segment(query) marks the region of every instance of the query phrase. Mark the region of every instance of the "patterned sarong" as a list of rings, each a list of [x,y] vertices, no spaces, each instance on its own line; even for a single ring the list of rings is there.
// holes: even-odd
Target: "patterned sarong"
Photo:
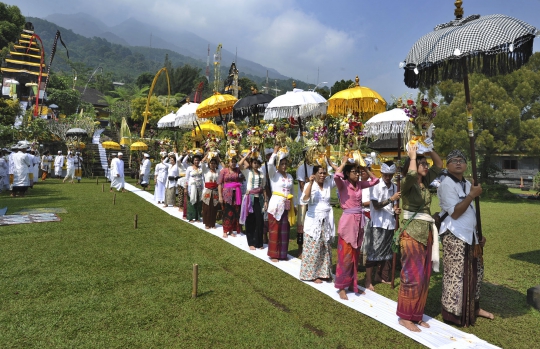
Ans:
[[[348,243],[338,235],[337,255],[338,259],[336,268],[335,283],[335,288],[344,289],[352,288],[356,294],[358,293],[357,278],[357,269],[359,254],[359,249],[353,248],[351,244]]]
[[[445,321],[451,322],[459,326],[467,326],[474,325],[476,318],[476,313],[479,309],[480,287],[483,279],[484,271],[483,266],[479,259],[474,257],[474,245],[469,245],[455,236],[451,232],[447,232],[441,235],[443,247],[443,267],[442,294],[442,316]]]
[[[416,322],[422,320],[425,306],[427,299],[429,287],[432,266],[431,255],[433,238],[431,233],[429,234],[428,241],[426,246],[412,238],[404,231],[401,235],[400,245],[402,258],[401,259],[402,268],[400,276],[400,287],[398,297],[398,305],[396,314],[402,319]]]
[[[303,280],[328,279],[332,277],[331,269],[332,265],[331,255],[332,257],[331,243],[321,238],[317,240],[308,235],[305,235],[302,253],[302,258],[300,272],[300,279]]]
[[[288,218],[288,213],[286,210],[282,215],[280,221],[277,221],[272,214],[268,214],[269,232],[268,255],[271,258],[287,260],[289,239],[290,226]]]

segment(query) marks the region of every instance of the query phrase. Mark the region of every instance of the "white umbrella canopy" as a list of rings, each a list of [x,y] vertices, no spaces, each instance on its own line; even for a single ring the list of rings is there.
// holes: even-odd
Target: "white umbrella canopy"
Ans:
[[[366,137],[371,137],[379,139],[397,138],[398,134],[403,135],[405,132],[410,119],[402,108],[396,108],[379,114],[378,114],[369,119],[364,126],[364,132]]]
[[[174,126],[182,128],[192,128],[194,123],[197,119],[196,109],[199,105],[199,103],[188,102],[178,109],[176,113],[175,124]]]
[[[157,127],[160,128],[174,127],[175,125],[176,114],[172,112],[171,112],[160,119],[157,124]]]
[[[327,106],[327,100],[318,93],[295,88],[293,91],[288,91],[286,94],[278,96],[268,103],[265,113],[264,119],[269,120],[292,117],[296,119],[299,117],[310,116],[318,116],[326,114]]]

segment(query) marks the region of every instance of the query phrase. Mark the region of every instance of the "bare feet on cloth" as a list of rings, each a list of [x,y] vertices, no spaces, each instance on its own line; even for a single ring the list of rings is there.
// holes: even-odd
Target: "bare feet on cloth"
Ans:
[[[406,320],[400,318],[398,321],[400,325],[404,326],[404,327],[413,332],[421,332],[421,331],[412,321]]]

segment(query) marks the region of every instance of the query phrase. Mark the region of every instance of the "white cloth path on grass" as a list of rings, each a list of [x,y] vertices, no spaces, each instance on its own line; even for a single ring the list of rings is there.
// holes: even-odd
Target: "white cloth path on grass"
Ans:
[[[499,348],[473,335],[462,331],[426,315],[422,316],[424,321],[430,324],[431,328],[421,328],[422,332],[411,332],[399,324],[396,313],[397,303],[372,291],[361,288],[367,293],[363,295],[356,295],[352,293],[347,293],[349,300],[341,300],[333,283],[325,283],[319,284],[301,281],[318,290],[336,301],[378,321],[422,344],[429,348],[460,349]],[[221,225],[216,224],[216,229],[204,229],[203,222],[190,223],[185,220],[181,220],[209,233],[278,268],[297,279],[299,278],[301,260],[289,255],[289,260],[272,263],[267,255],[267,244],[263,250],[250,250],[245,235],[240,234],[235,238],[230,236],[226,239],[222,238],[223,233]],[[139,196],[148,202],[178,219],[182,219],[182,214],[177,207],[169,207],[165,208],[155,203],[151,193],[126,183],[125,189]]]
[[[101,143],[100,144],[100,139],[101,133],[106,129],[96,129],[94,133],[92,140],[92,143],[98,145],[98,149],[100,157],[100,162],[105,174],[106,174],[106,177],[110,179],[109,176],[109,169],[108,165],[106,152]]]

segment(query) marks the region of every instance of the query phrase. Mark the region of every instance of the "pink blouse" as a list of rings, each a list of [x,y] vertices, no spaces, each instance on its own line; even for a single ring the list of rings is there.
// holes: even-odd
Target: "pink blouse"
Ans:
[[[363,222],[364,218],[362,210],[362,189],[367,188],[379,183],[379,178],[373,177],[368,181],[358,181],[355,188],[349,181],[345,179],[343,173],[336,173],[334,176],[334,180],[339,194],[340,204],[344,212],[340,219],[338,227],[338,235],[348,243],[355,249],[361,245],[363,237]],[[352,213],[347,213],[348,210]]]

